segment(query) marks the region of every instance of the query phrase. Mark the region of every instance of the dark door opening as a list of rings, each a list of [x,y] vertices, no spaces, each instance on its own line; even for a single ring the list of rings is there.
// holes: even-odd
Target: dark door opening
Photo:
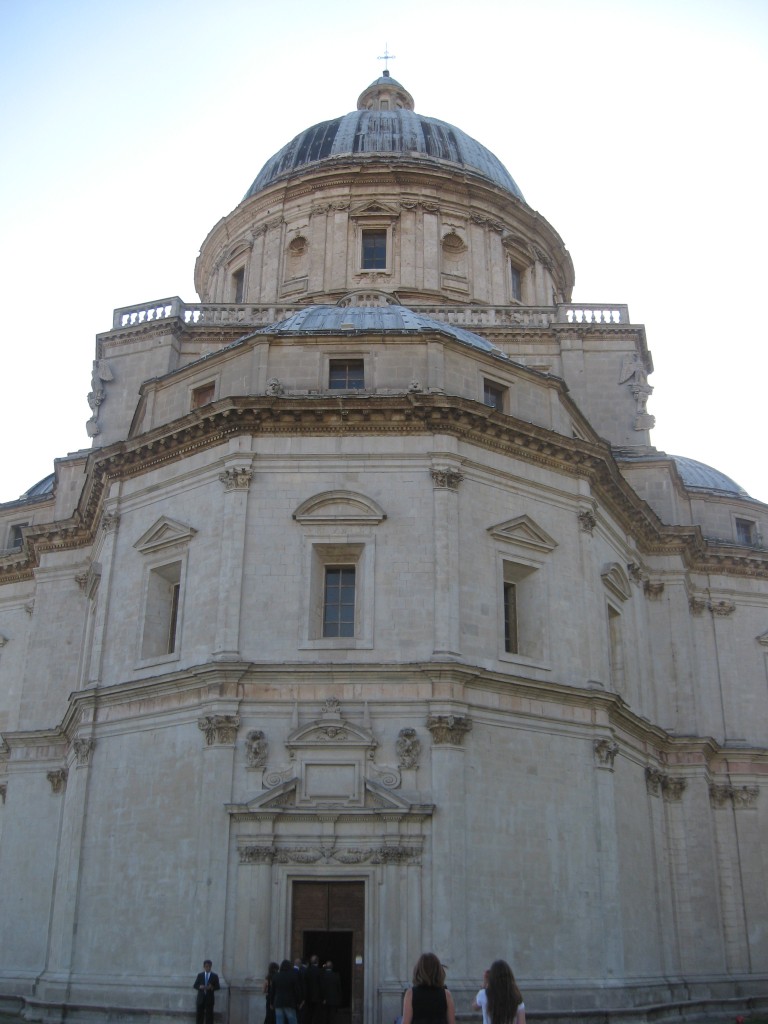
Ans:
[[[340,975],[342,991],[342,1001],[341,1008],[348,1011],[351,1005],[353,965],[352,961],[353,931],[303,931],[303,960],[306,964],[312,955],[318,955],[322,967],[327,961],[332,961],[335,971]]]

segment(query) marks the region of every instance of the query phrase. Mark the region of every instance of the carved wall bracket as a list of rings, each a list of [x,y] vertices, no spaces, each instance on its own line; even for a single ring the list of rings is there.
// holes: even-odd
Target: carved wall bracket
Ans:
[[[223,744],[233,745],[236,740],[237,732],[240,725],[240,719],[238,715],[211,715],[201,717],[198,721],[198,728],[205,733],[206,745]]]
[[[219,474],[219,479],[224,485],[226,491],[248,489],[250,485],[253,475],[253,471],[247,467],[233,467],[225,470]]]
[[[73,747],[75,754],[77,767],[89,765],[91,753],[95,747],[96,743],[95,739],[91,738],[81,738],[73,740]]]
[[[48,772],[46,776],[50,784],[54,794],[59,794],[63,792],[66,786],[67,778],[67,770],[62,768]]]
[[[431,715],[427,720],[426,724],[432,735],[433,743],[437,745],[445,745],[462,746],[465,735],[472,729],[472,723],[470,719],[462,716],[444,715]]]
[[[754,808],[756,805],[759,794],[759,787],[754,785],[746,785],[738,787],[728,784],[710,784],[709,788],[710,802],[711,806],[718,809],[732,806],[736,809]]]
[[[456,491],[464,478],[462,473],[449,467],[436,467],[431,470],[434,488],[445,488]]]
[[[619,751],[619,745],[612,741],[607,739],[603,739],[594,741],[594,753],[596,764],[600,767],[608,768],[612,770],[614,766],[614,760]]]

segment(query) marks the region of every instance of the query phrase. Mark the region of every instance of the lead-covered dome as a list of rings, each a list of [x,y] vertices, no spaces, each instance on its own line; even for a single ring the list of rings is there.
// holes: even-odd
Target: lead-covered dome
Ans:
[[[437,119],[415,114],[412,96],[385,71],[383,76],[374,81],[359,97],[356,111],[307,128],[267,161],[244,197],[249,198],[274,182],[304,171],[307,167],[321,162],[347,159],[364,160],[392,154],[429,163],[452,164],[466,172],[479,175],[523,201],[522,193],[509,172],[493,153],[458,128]]]

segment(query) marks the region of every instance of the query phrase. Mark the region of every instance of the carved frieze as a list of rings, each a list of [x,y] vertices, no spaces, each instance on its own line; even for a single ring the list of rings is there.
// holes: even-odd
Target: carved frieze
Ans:
[[[436,467],[431,470],[434,488],[446,488],[452,490],[458,490],[459,485],[463,479],[463,474],[457,470],[447,467]]]
[[[411,769],[418,767],[421,750],[421,743],[414,728],[403,728],[399,731],[396,743],[396,751],[398,758],[398,764],[400,768]]]
[[[246,737],[246,756],[249,769],[254,769],[263,768],[266,764],[268,756],[269,745],[264,732],[260,730],[250,730]]]
[[[434,745],[443,745],[462,746],[465,735],[472,729],[472,723],[470,719],[462,716],[446,715],[430,715],[425,726],[430,730]]]
[[[347,847],[339,849],[331,846],[285,846],[245,844],[239,847],[239,863],[244,864],[314,864],[322,861],[326,863],[334,862],[346,865],[368,863],[379,865],[396,865],[420,862],[421,848],[402,845],[384,846],[372,848],[364,847]]]
[[[59,794],[63,792],[66,786],[67,778],[67,773],[66,769],[61,768],[48,772],[46,776],[51,786],[52,792],[55,794]]]
[[[78,738],[73,741],[73,745],[77,766],[87,766],[90,762],[90,757],[92,752],[95,747],[95,739],[91,738]]]
[[[238,729],[240,725],[240,719],[238,715],[210,715],[201,717],[198,721],[198,727],[205,735],[206,745],[227,744],[231,745],[235,743]]]
[[[619,751],[618,744],[610,740],[603,738],[594,742],[594,753],[596,764],[601,767],[613,769],[615,757]]]

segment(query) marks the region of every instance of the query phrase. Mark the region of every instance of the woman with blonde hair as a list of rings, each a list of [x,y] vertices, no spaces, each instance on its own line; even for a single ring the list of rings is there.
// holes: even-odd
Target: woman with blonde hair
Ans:
[[[432,953],[426,953],[421,955],[414,968],[412,987],[406,991],[404,998],[402,1024],[455,1024],[455,1009],[452,995],[445,986],[445,971],[438,957]]]
[[[498,960],[491,964],[488,974],[488,980],[485,991],[487,1002],[487,1014],[490,1024],[526,1024],[525,1008],[520,991],[517,985],[512,971],[509,965],[503,960]]]

